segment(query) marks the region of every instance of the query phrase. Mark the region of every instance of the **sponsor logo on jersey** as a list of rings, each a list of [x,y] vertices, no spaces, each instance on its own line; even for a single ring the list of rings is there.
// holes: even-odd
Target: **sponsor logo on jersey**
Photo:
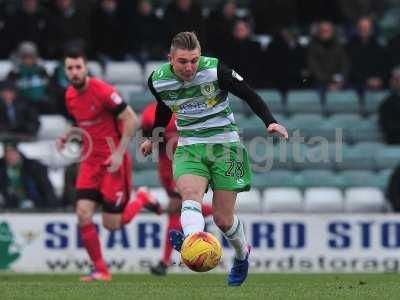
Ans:
[[[210,108],[214,107],[218,102],[216,98],[215,97],[213,98],[209,98],[207,101],[207,107]]]
[[[203,102],[190,102],[192,103],[187,103],[180,105],[180,113],[189,113],[194,114],[203,112],[206,108],[207,110],[207,104]]]

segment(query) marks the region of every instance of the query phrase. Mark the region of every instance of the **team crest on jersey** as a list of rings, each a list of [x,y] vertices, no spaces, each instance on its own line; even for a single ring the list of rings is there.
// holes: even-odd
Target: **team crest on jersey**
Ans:
[[[111,98],[114,103],[118,105],[122,103],[122,98],[115,92],[111,94]]]
[[[205,83],[200,85],[200,90],[202,94],[202,95],[207,96],[211,95],[215,92],[215,88],[213,83]]]

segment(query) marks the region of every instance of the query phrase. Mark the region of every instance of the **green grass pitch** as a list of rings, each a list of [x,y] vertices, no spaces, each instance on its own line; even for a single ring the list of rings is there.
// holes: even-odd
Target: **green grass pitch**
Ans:
[[[0,300],[16,299],[38,299],[42,300],[49,299],[65,300],[74,299],[80,300],[103,299],[117,300],[130,299],[161,299],[165,300],[188,299],[205,299],[209,300],[220,299],[308,299],[381,299],[400,299],[400,276],[396,274],[250,274],[248,279],[244,285],[238,288],[230,288],[226,286],[225,275],[213,274],[183,274],[169,275],[165,277],[156,277],[149,275],[114,275],[112,283],[78,283],[78,275],[27,275],[8,273],[0,273]]]

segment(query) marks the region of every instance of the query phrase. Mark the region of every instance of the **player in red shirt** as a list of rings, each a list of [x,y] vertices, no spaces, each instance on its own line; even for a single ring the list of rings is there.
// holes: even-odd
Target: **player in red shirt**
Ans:
[[[77,194],[76,211],[78,217],[80,234],[85,248],[94,266],[94,270],[90,275],[81,277],[81,281],[89,281],[98,280],[107,281],[111,280],[111,275],[103,258],[98,234],[93,219],[97,202],[102,205],[102,218],[104,227],[109,230],[115,230],[130,222],[135,215],[145,206],[161,213],[160,206],[156,200],[150,196],[145,188],[138,188],[135,201],[129,201],[131,192],[131,159],[127,150],[138,123],[135,112],[121,98],[112,86],[98,79],[88,76],[87,62],[83,53],[75,49],[66,55],[64,62],[66,75],[70,83],[65,96],[66,106],[69,113],[75,120],[78,127],[74,127],[65,135],[57,139],[57,148],[61,151],[70,138],[78,132],[81,136],[83,143],[81,154],[79,174],[76,183]]]
[[[171,265],[172,245],[169,239],[169,232],[172,230],[181,230],[180,216],[181,204],[181,198],[178,192],[177,193],[176,183],[173,178],[172,171],[172,160],[177,144],[178,138],[175,120],[175,115],[173,115],[163,134],[163,141],[159,145],[159,161],[158,168],[160,180],[169,198],[168,215],[169,218],[164,243],[164,250],[162,259],[159,261],[158,265],[150,267],[151,273],[155,275],[166,275],[167,269]],[[153,127],[155,116],[156,102],[153,102],[144,109],[141,119],[141,125],[145,136],[151,136],[151,130]],[[202,208],[203,215],[207,216],[212,214],[212,209],[210,205],[204,204],[203,203]]]

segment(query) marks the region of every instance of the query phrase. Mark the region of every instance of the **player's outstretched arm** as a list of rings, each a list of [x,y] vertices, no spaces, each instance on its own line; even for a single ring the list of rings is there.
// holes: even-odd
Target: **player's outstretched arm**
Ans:
[[[113,172],[118,170],[123,160],[124,154],[128,148],[138,126],[138,119],[136,114],[131,107],[127,105],[123,111],[119,113],[118,118],[122,124],[122,135],[119,143],[116,147],[114,151],[112,151],[112,155],[103,163],[109,167],[109,171]]]
[[[241,76],[231,69],[219,62],[218,69],[218,80],[221,88],[233,94],[248,103],[253,112],[262,120],[267,128],[268,133],[277,133],[281,136],[286,139],[288,138],[288,134],[286,128],[282,125],[277,122],[270,111],[268,107],[264,102],[260,96],[248,85]]]

